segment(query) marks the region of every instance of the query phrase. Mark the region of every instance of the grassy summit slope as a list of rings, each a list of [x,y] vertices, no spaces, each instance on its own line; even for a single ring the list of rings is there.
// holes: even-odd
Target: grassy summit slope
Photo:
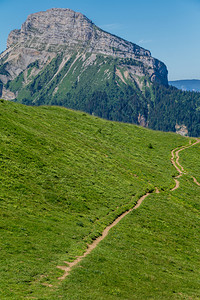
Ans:
[[[44,297],[53,297],[50,289],[41,283],[57,284],[57,278],[62,272],[55,267],[67,260],[73,260],[76,255],[82,254],[89,242],[101,233],[103,229],[124,211],[133,206],[142,194],[154,190],[156,186],[161,190],[168,190],[175,185],[172,178],[176,172],[170,161],[170,153],[172,149],[187,143],[188,139],[169,133],[156,132],[128,124],[110,122],[90,116],[80,112],[76,112],[57,107],[29,107],[1,100],[0,105],[0,179],[1,183],[0,198],[0,299],[20,299],[33,294],[40,299]],[[133,231],[137,226],[137,220],[131,226]],[[149,199],[148,204],[153,205]]]

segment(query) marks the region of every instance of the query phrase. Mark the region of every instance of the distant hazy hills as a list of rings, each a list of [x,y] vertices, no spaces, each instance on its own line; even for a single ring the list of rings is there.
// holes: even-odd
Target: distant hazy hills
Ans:
[[[169,81],[169,83],[170,85],[175,86],[175,87],[184,91],[193,91],[200,92],[200,80],[195,80],[196,79],[192,80],[185,80]]]

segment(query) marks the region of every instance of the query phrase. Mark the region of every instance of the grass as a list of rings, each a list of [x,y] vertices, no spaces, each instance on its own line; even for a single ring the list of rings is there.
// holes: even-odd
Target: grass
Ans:
[[[57,279],[63,272],[55,267],[65,261],[71,261],[78,255],[82,254],[90,242],[102,232],[104,228],[123,212],[134,205],[139,198],[148,191],[153,191],[156,187],[167,192],[174,184],[173,177],[177,174],[170,161],[170,151],[174,148],[188,143],[188,139],[171,133],[156,132],[128,124],[124,124],[106,121],[80,112],[76,112],[57,107],[29,107],[1,100],[0,105],[0,184],[0,299],[21,299],[35,297],[39,299],[48,299],[69,293],[68,299],[79,299],[78,289],[73,286],[72,278],[79,272],[85,274],[85,269],[76,269],[65,283],[56,292],[43,284],[50,284],[57,285]],[[101,260],[106,262],[109,271],[112,265],[110,258],[118,247],[109,237],[109,243],[107,239],[83,263],[90,263],[90,259],[95,258],[97,251],[103,251]],[[124,233],[130,228],[133,244],[134,238],[134,230],[140,219],[134,219],[139,213],[135,213],[122,222],[128,222],[124,229],[121,224],[116,230],[122,230],[120,238],[115,241],[120,244],[120,240],[129,244]],[[155,205],[154,212],[146,208],[146,213],[141,215],[141,225],[144,221],[151,224],[150,216],[157,213],[160,201],[148,201],[149,205]],[[96,269],[87,271],[90,278],[99,278],[99,268],[98,263]],[[106,277],[102,276],[101,286],[95,290],[95,296],[100,297]],[[92,281],[83,280],[84,275],[81,280],[88,286],[82,296],[87,297],[86,292],[90,288],[94,290]],[[166,207],[171,208],[167,197],[165,205],[159,212],[166,215]],[[117,262],[109,276],[116,277],[116,271],[119,265]],[[116,287],[109,283],[104,295]],[[109,244],[113,247],[102,250],[105,243]],[[74,289],[71,295],[69,289],[70,285]],[[129,260],[132,249],[129,254],[125,254]],[[153,244],[150,239],[149,247]],[[90,291],[91,298],[94,293]],[[163,251],[167,247],[163,245]],[[143,239],[141,235],[141,244]]]
[[[199,299],[200,294],[199,283],[200,274],[199,251],[200,247],[199,236],[199,210],[200,206],[199,187],[195,186],[189,177],[185,177],[181,182],[181,188],[172,193],[155,194],[148,197],[140,208],[136,211],[134,211],[120,222],[117,227],[113,228],[106,239],[102,241],[94,251],[80,263],[79,267],[75,268],[56,291],[51,291],[51,299],[55,299],[59,296],[62,299],[106,299],[111,300],[122,299]]]
[[[107,239],[102,242],[81,264],[82,268],[76,268],[58,289],[50,288],[44,288],[34,293],[36,299],[81,299],[185,299],[198,299],[199,295],[198,285],[199,275],[199,243],[198,226],[199,222],[196,208],[196,204],[199,204],[198,189],[188,177],[180,181],[184,187],[172,194],[168,193],[150,196],[139,210],[132,213],[123,220],[112,230]],[[187,194],[189,190],[193,199],[188,201]]]
[[[180,162],[188,173],[196,178],[199,183],[200,181],[200,163],[199,165],[200,157],[200,144],[196,144],[191,148],[185,149],[185,150],[180,152]]]

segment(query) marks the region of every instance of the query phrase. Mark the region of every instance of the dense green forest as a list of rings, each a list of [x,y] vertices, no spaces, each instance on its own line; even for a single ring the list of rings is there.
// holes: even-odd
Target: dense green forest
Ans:
[[[200,93],[194,92],[188,92],[179,90],[176,88],[171,86],[165,87],[161,85],[157,85],[153,84],[153,92],[155,96],[155,102],[150,106],[151,110],[149,116],[149,127],[153,129],[159,130],[170,131],[174,131],[176,123],[179,124],[185,124],[188,129],[189,135],[194,136],[200,136]],[[149,97],[148,92],[145,96]]]

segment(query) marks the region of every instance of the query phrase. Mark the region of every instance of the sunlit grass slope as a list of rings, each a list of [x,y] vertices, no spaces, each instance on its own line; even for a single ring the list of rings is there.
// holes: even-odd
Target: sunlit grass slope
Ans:
[[[0,105],[0,252],[0,299],[19,299],[33,295],[37,292],[37,298],[42,299],[47,296],[51,300],[50,289],[42,283],[57,284],[57,278],[62,272],[55,267],[83,253],[89,242],[101,233],[103,229],[124,211],[133,206],[141,195],[153,190],[157,187],[161,190],[168,190],[175,185],[172,177],[176,172],[170,161],[170,151],[174,148],[188,143],[188,139],[169,133],[155,132],[132,125],[110,122],[78,112],[56,107],[29,107],[1,100]],[[129,229],[136,230],[139,221],[132,219],[134,215],[125,220]],[[156,204],[164,214],[166,213],[159,200],[155,202],[148,201],[149,205]],[[141,214],[144,221],[150,222],[150,216]],[[149,210],[149,215],[153,213]]]
[[[200,174],[200,155],[199,146],[196,145],[179,153],[182,166],[189,171],[189,175],[184,175],[180,180],[180,188],[173,192],[163,192],[159,194],[154,194],[148,197],[139,209],[131,213],[119,223],[118,226],[112,229],[109,235],[90,255],[81,262],[81,268],[77,268],[72,271],[70,275],[56,292],[51,291],[51,296],[54,300],[59,294],[61,299],[103,299],[107,299],[111,300],[120,299],[200,299],[200,263],[199,259],[200,245],[199,234],[200,188],[194,183],[191,177]]]
[[[199,252],[200,248],[199,235],[199,220],[200,198],[199,187],[194,185],[190,178],[185,178],[181,180],[181,188],[171,193],[153,194],[149,196],[138,210],[132,212],[121,221],[99,245],[92,253],[81,262],[81,267],[74,269],[62,284],[56,292],[51,291],[51,296],[53,300],[60,295],[62,299],[92,299],[106,299],[110,300],[121,299],[140,300],[153,299],[199,299],[200,295],[199,281],[200,275],[200,271]]]

